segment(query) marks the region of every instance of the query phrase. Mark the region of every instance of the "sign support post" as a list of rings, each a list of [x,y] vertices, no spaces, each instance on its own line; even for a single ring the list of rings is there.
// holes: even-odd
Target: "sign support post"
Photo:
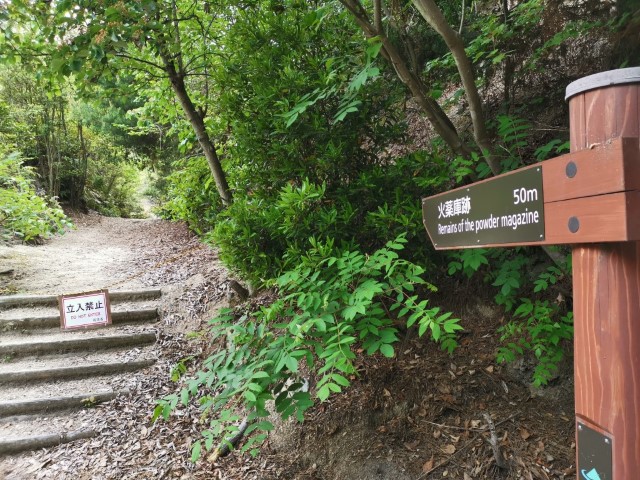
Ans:
[[[629,68],[588,76],[567,86],[569,104],[571,153],[423,200],[424,225],[436,249],[470,248],[484,246],[506,246],[572,244],[573,250],[575,411],[576,415],[577,475],[578,480],[626,480],[640,477],[640,68]]]
[[[640,478],[640,242],[634,241],[577,245],[573,247],[574,346],[575,401],[578,462],[578,479],[589,478],[589,472],[595,469],[601,479],[609,478],[618,480]],[[637,75],[626,77],[614,71],[588,77],[573,83],[567,89],[570,113],[570,135],[571,153],[587,150],[617,137],[631,137],[640,143],[640,80],[639,69],[633,69]],[[607,471],[605,458],[600,472],[598,455],[610,456],[611,470]],[[630,216],[640,217],[640,210],[629,211]],[[633,169],[640,170],[637,158]]]

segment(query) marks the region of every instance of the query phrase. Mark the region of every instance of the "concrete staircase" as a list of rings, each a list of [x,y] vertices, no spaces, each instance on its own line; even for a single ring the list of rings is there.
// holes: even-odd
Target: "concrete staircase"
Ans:
[[[113,325],[104,328],[61,331],[57,300],[56,296],[30,296],[24,295],[0,296],[0,455],[55,446],[59,444],[96,435],[87,408],[127,392],[130,373],[154,365],[153,348],[157,334],[154,324],[158,318],[158,305],[161,294],[160,289],[128,292],[110,292]]]

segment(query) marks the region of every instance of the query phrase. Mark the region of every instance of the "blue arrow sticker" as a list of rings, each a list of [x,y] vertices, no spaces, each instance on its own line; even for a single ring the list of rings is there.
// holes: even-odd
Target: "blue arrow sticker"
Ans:
[[[588,472],[584,469],[581,470],[581,473],[584,479],[589,480],[600,480],[602,479],[594,467],[593,469]]]

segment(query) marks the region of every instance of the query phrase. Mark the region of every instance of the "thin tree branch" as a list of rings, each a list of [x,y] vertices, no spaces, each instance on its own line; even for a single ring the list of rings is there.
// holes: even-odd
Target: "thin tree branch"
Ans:
[[[174,0],[172,2],[172,9],[171,13],[174,19],[175,38],[175,42],[177,46],[177,50],[176,57],[177,55],[178,68],[180,72],[184,72],[184,67],[182,51],[182,47],[180,31],[180,20],[178,19],[177,6],[176,1]]]
[[[456,153],[466,157],[470,156],[471,150],[462,140],[458,134],[452,122],[437,102],[426,94],[426,89],[419,76],[413,72],[399,51],[386,35],[378,34],[374,26],[370,23],[369,18],[358,0],[339,0],[352,15],[365,34],[368,39],[378,37],[382,43],[381,55],[390,62],[400,80],[408,87],[421,109],[427,117],[437,133]]]
[[[381,6],[382,0],[374,0],[374,26],[380,36],[383,34],[382,17],[382,8]]]
[[[151,66],[162,71],[165,71],[165,67],[162,65],[157,64],[151,61],[132,56],[128,54],[120,52],[116,53],[115,54],[116,57],[123,58]]]
[[[371,24],[369,20],[368,16],[366,12],[358,0],[340,0],[340,3],[342,3],[352,15],[358,24],[364,32],[368,37],[372,37],[376,35],[375,28]]]
[[[490,433],[490,437],[487,441],[491,446],[493,451],[496,464],[500,469],[508,469],[508,464],[505,460],[501,450],[498,438],[495,430],[495,426],[491,417],[486,411],[483,415],[488,426]]]

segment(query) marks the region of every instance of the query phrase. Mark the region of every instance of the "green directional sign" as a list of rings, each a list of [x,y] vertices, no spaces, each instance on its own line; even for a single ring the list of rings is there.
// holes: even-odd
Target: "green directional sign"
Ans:
[[[423,220],[428,233],[436,249],[471,247],[499,244],[542,242],[545,238],[542,169],[539,165],[496,177],[438,195],[423,199]]]

